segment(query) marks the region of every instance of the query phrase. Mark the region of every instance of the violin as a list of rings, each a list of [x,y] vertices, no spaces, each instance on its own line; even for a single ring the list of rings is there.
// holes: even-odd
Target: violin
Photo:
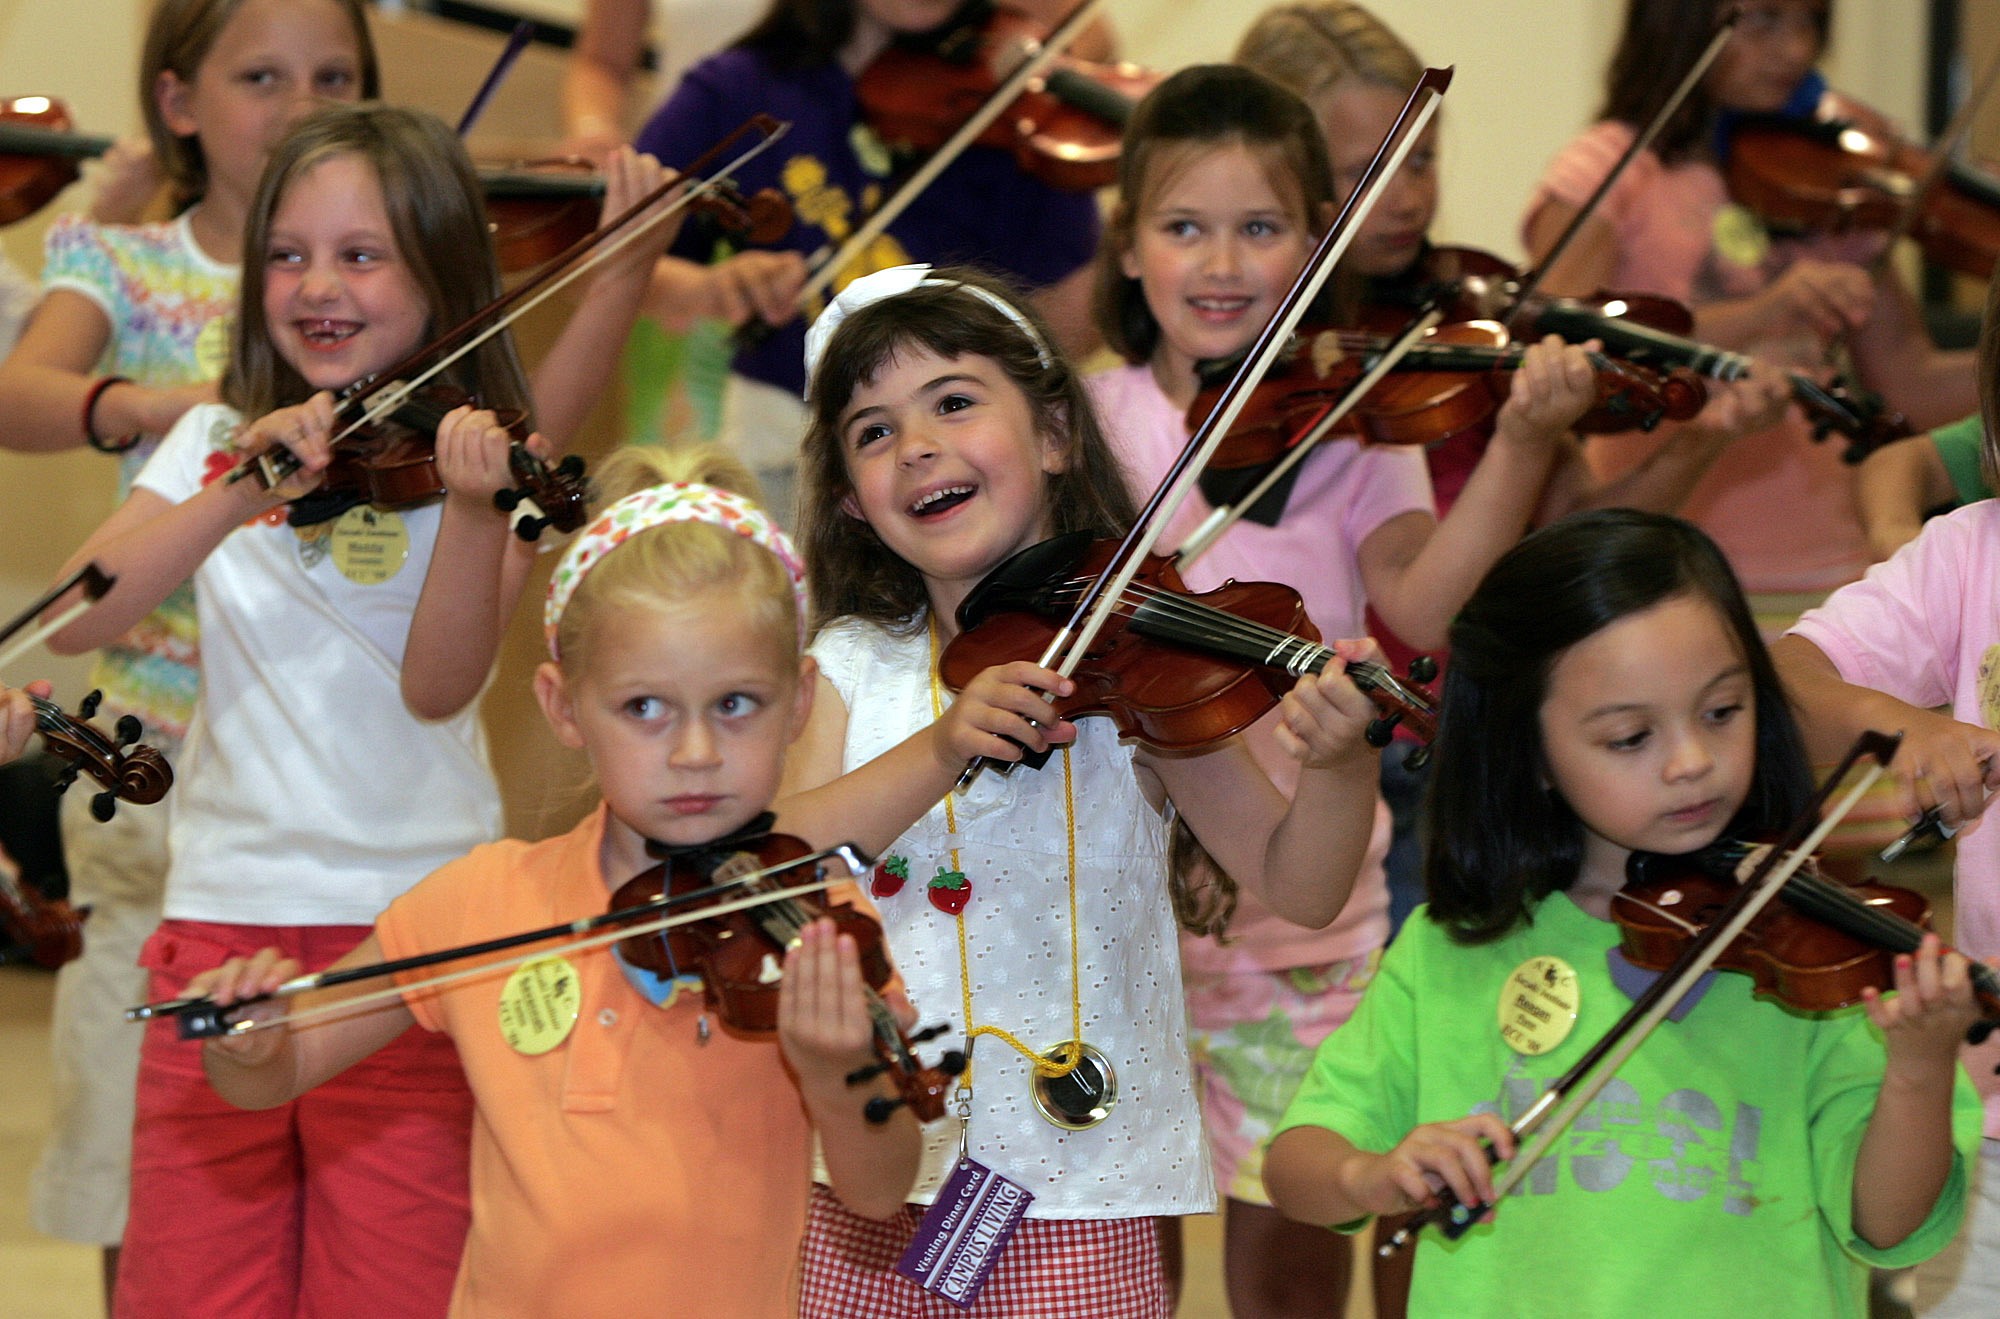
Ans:
[[[74,133],[72,119],[61,101],[41,96],[0,98],[0,225],[8,225],[32,215],[80,177],[77,160],[100,157],[114,145],[113,138]]]
[[[508,273],[539,267],[596,229],[605,188],[603,176],[591,162],[573,156],[479,170],[500,268]],[[790,202],[779,189],[767,187],[747,197],[729,180],[723,179],[691,202],[689,208],[714,220],[723,233],[745,245],[768,246],[782,239],[795,222]]]
[[[1743,116],[1733,127],[1725,176],[1733,198],[1759,215],[1776,232],[1790,235],[1900,229],[1913,202],[1906,229],[1930,261],[1961,273],[1986,279],[2000,256],[2000,179],[1955,162],[1946,163],[1935,185],[1918,196],[1919,181],[1928,178],[1937,162],[1932,153],[1898,136],[1881,114],[1837,93],[1828,92],[1811,118],[1775,114]]]
[[[1076,690],[1051,706],[1056,718],[1108,714],[1122,733],[1164,753],[1198,754],[1246,728],[1273,708],[1301,675],[1320,672],[1339,657],[1322,644],[1297,592],[1279,583],[1231,581],[1207,593],[1191,593],[1168,556],[1147,555],[1114,616],[1072,674]],[[961,689],[981,671],[1047,645],[1072,612],[1085,587],[1108,565],[1117,542],[1093,541],[1089,533],[1071,533],[1022,550],[998,566],[967,595],[956,614],[961,629],[940,655],[940,678],[954,690]],[[1398,724],[1406,724],[1424,746],[1414,753],[1421,761],[1435,732],[1435,703],[1419,685],[1436,672],[1433,662],[1419,656],[1407,685],[1373,661],[1347,662],[1344,671],[1381,711],[1365,732],[1374,747],[1387,746]],[[1023,758],[1032,768],[1045,761],[1047,752]]]
[[[1866,987],[1885,992],[1893,987],[1894,957],[1916,951],[1931,919],[1929,901],[1910,889],[1873,882],[1851,885],[1827,878],[1811,858],[1785,884],[1776,903],[1771,904],[1724,951],[1716,966],[1752,975],[1756,994],[1799,1011],[1824,1012],[1860,1004]],[[1611,916],[1621,929],[1621,945],[1628,960],[1645,970],[1664,970],[1735,894],[1741,866],[1756,855],[1752,844],[1726,838],[1683,858],[1636,852],[1627,861],[1628,884],[1611,899]],[[1974,989],[1991,1023],[2000,1022],[2000,978],[1986,964],[1969,962]]]
[[[1532,295],[1517,307],[1518,273],[1506,262],[1472,248],[1432,248],[1425,253],[1423,279],[1402,282],[1386,296],[1376,292],[1360,315],[1363,326],[1384,330],[1400,323],[1407,310],[1436,301],[1457,321],[1505,317],[1507,324],[1535,335],[1553,333],[1574,344],[1597,338],[1609,356],[1659,372],[1683,368],[1703,378],[1725,381],[1741,379],[1751,367],[1750,357],[1693,340],[1694,320],[1691,310],[1677,301],[1655,295],[1606,290],[1584,299]],[[1879,395],[1841,383],[1824,384],[1800,372],[1786,372],[1791,394],[1819,440],[1837,432],[1847,439],[1843,458],[1853,464],[1883,445],[1912,433],[1906,418],[1886,408]]]
[[[333,506],[362,501],[384,510],[400,510],[427,503],[446,492],[436,464],[435,435],[444,417],[456,407],[477,404],[472,395],[439,378],[410,392],[383,419],[354,430],[338,444],[320,486],[305,499],[328,498]],[[495,508],[510,514],[531,499],[540,512],[515,519],[515,534],[532,543],[550,525],[565,534],[581,529],[588,517],[588,492],[582,458],[570,454],[551,466],[527,448],[526,417],[518,409],[496,411],[497,423],[509,433],[508,464],[516,486],[494,493]],[[373,376],[341,392],[340,401],[371,394],[379,383]]]
[[[1488,422],[1506,399],[1525,348],[1510,344],[1507,330],[1491,320],[1471,320],[1437,327],[1407,353],[1390,374],[1369,389],[1342,427],[1366,443],[1430,444]],[[1253,393],[1210,466],[1219,469],[1261,466],[1278,457],[1358,381],[1388,341],[1369,332],[1305,327]],[[1706,404],[1706,388],[1692,372],[1675,366],[1662,373],[1593,352],[1597,400],[1573,428],[1586,434],[1649,430],[1663,418],[1686,421]],[[1200,366],[1205,383],[1187,410],[1190,428],[1211,412],[1235,363],[1230,361]]]
[[[956,22],[923,37],[898,39],[882,51],[856,79],[855,91],[864,119],[886,145],[897,152],[928,153],[942,146],[1001,86],[1008,74],[1048,33],[1004,4],[981,3],[969,6]],[[974,142],[1012,151],[1022,170],[1055,189],[1092,192],[1115,181],[1123,131],[1133,108],[1165,76],[1128,63],[1097,63],[1063,55],[1006,108]]]
[[[872,1098],[863,1110],[869,1122],[883,1123],[904,1103],[923,1124],[942,1117],[950,1083],[967,1065],[963,1053],[948,1050],[935,1068],[920,1064],[912,1047],[945,1032],[943,1024],[907,1036],[876,992],[893,977],[879,923],[847,903],[827,904],[818,893],[734,910],[726,915],[621,940],[617,951],[629,963],[667,979],[692,971],[701,976],[705,1001],[728,1029],[745,1035],[767,1036],[776,1032],[784,952],[809,923],[825,916],[856,942],[867,993],[878,1063],[848,1075],[849,1085],[886,1073],[897,1089],[900,1099]],[[613,909],[647,908],[723,885],[753,871],[769,871],[813,854],[799,838],[768,833],[745,840],[740,851],[723,848],[673,849],[664,863],[624,883],[612,897]]]
[[[36,729],[49,753],[66,764],[53,785],[58,793],[67,790],[79,775],[87,774],[105,789],[91,800],[91,813],[98,821],[110,821],[120,800],[143,805],[160,801],[174,782],[171,767],[155,748],[137,743],[143,730],[134,716],[122,715],[110,736],[91,723],[102,694],[92,690],[72,717],[53,701],[30,695],[36,718]],[[64,899],[47,897],[5,870],[0,870],[0,926],[37,963],[53,970],[76,958],[82,952],[82,927],[90,908],[75,909]]]

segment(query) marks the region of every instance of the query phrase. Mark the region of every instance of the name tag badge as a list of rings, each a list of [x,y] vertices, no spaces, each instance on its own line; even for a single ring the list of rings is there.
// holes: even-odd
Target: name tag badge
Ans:
[[[553,1050],[569,1036],[579,1017],[581,1000],[580,987],[573,966],[561,956],[548,956],[517,967],[503,986],[499,1000],[499,1028],[506,1043],[520,1054],[539,1055]]]
[[[911,1244],[894,1267],[896,1272],[932,1293],[962,1308],[970,1308],[1034,1198],[1032,1193],[976,1161],[963,1158],[921,1220]]]
[[[336,569],[350,581],[363,586],[382,584],[395,577],[409,556],[410,540],[404,520],[399,514],[362,504],[346,511],[334,523],[331,535],[330,552]]]
[[[1529,1056],[1544,1054],[1561,1044],[1575,1026],[1581,996],[1576,971],[1560,958],[1545,955],[1530,958],[1515,969],[1503,984],[1498,1005],[1499,1032],[1503,1042],[1517,1053]]]

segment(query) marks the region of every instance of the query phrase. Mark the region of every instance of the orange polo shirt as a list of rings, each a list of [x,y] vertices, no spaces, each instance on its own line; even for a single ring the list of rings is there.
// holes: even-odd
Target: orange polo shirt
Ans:
[[[472,1224],[453,1294],[452,1313],[459,1316],[640,1314],[710,1319],[796,1315],[797,1262],[810,1182],[810,1130],[802,1101],[774,1041],[732,1038],[715,1023],[705,1043],[697,1035],[702,995],[684,991],[663,1009],[636,992],[604,947],[570,955],[582,1002],[574,1027],[557,1046],[540,1055],[520,1052],[502,1037],[503,971],[405,998],[419,1024],[454,1038],[477,1103],[472,1152]],[[602,807],[569,834],[534,844],[510,840],[487,845],[433,873],[385,910],[375,929],[390,959],[604,911],[610,893],[598,863],[606,812]]]

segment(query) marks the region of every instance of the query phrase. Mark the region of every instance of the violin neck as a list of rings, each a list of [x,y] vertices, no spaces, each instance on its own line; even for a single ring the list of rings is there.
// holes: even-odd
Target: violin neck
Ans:
[[[1333,657],[1332,649],[1300,636],[1243,618],[1182,595],[1161,593],[1141,600],[1130,612],[1129,624],[1134,632],[1185,647],[1284,671],[1294,676],[1319,673]]]
[[[1135,104],[1133,100],[1115,89],[1072,70],[1059,67],[1050,71],[1044,78],[1044,90],[1066,105],[1106,121],[1122,129],[1128,124]]]
[[[1748,369],[1748,359],[1739,354],[1671,334],[1623,318],[1604,315],[1594,309],[1552,300],[1535,319],[1537,331],[1556,334],[1574,343],[1597,337],[1613,354],[1630,357],[1644,365],[1686,367],[1703,376],[1724,381],[1739,380]]]
[[[0,152],[25,155],[50,155],[81,159],[99,158],[112,147],[113,139],[101,136],[15,125],[0,125]]]

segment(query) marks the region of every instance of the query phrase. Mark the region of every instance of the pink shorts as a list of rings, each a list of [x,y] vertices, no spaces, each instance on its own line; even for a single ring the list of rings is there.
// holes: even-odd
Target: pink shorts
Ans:
[[[1320,966],[1209,975],[1188,974],[1189,1041],[1218,1191],[1226,1199],[1264,1207],[1271,1204],[1262,1184],[1263,1153],[1322,1041],[1352,1015],[1381,958],[1379,949],[1361,957]]]
[[[200,1041],[180,1041],[171,1019],[149,1023],[141,1052],[131,1202],[113,1312],[136,1319],[228,1315],[235,1319],[313,1319],[360,1315],[434,1318],[446,1313],[469,1222],[468,1171],[472,1100],[450,1038],[413,1028],[393,1044],[291,1103],[264,1111],[240,1111],[214,1094],[203,1073]],[[312,970],[328,965],[367,936],[369,927],[268,927],[167,920],[148,942],[141,957],[154,999],[177,996],[194,974],[273,944]]]
[[[1011,1238],[972,1308],[967,1309],[924,1291],[892,1269],[912,1240],[924,1209],[910,1204],[888,1220],[871,1220],[852,1213],[824,1186],[815,1185],[803,1245],[800,1319],[960,1319],[1167,1319],[1171,1314],[1155,1218],[1088,1220],[1025,1219]]]

